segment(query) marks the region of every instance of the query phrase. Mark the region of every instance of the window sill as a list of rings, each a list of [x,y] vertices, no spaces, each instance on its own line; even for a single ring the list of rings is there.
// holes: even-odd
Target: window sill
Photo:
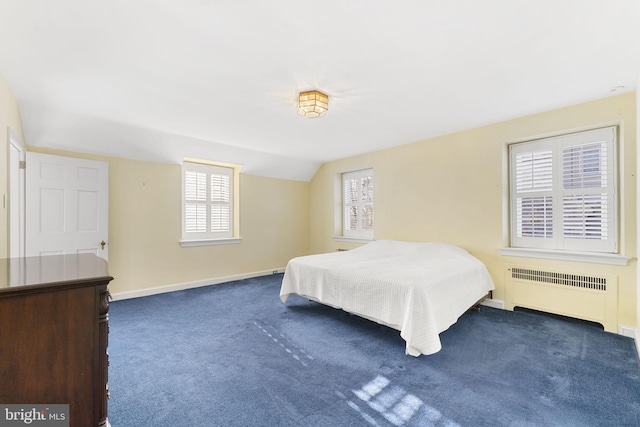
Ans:
[[[233,237],[231,238],[227,238],[205,239],[193,239],[189,240],[187,239],[180,240],[180,246],[183,247],[208,246],[214,245],[237,244],[242,242],[242,238],[238,237]]]
[[[373,237],[369,238],[363,237],[353,237],[337,236],[333,236],[333,240],[336,241],[340,242],[359,243],[369,243],[374,241],[375,240]]]
[[[632,258],[619,254],[598,253],[580,252],[573,252],[554,250],[550,250],[523,248],[508,248],[500,248],[500,254],[504,256],[535,258],[568,261],[582,262],[626,266]]]

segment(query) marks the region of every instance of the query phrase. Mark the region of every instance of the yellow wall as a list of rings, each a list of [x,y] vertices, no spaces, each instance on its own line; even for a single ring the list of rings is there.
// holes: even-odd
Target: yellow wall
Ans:
[[[308,215],[309,183],[240,174],[240,235],[242,242],[238,244],[198,247],[181,247],[181,165],[147,162],[110,157],[98,156],[33,147],[29,147],[30,151],[109,162],[109,271],[115,278],[109,288],[114,294],[148,288],[187,283],[281,268],[293,257],[308,254]]]
[[[640,355],[640,285],[636,284],[636,324],[635,337],[636,347]],[[636,87],[636,148],[640,143],[640,132],[637,131],[638,124],[640,124],[640,96],[637,95],[640,91],[640,75]],[[637,223],[636,237],[640,232],[640,216],[637,211],[636,225]],[[640,152],[636,150],[636,155],[637,165],[640,164]],[[640,185],[640,177],[636,172],[636,181],[637,185]],[[637,209],[640,209],[640,197],[636,202]],[[640,268],[637,264],[637,277],[640,277]],[[638,188],[636,188],[636,194],[638,194]],[[640,242],[636,242],[637,246]]]
[[[506,197],[506,142],[605,124],[620,123],[621,182],[622,252],[628,256],[636,257],[636,127],[635,94],[630,93],[461,132],[327,163],[321,167],[311,182],[310,217],[310,253],[320,253],[356,246],[334,241],[334,181],[338,173],[370,167],[374,167],[375,185],[375,238],[415,241],[442,241],[462,246],[486,263],[496,284],[495,299],[505,299],[504,275],[506,264],[534,265],[545,268],[604,274],[619,275],[619,293],[618,324],[636,325],[636,260],[631,261],[626,267],[506,257],[500,255],[499,249],[508,243],[508,219],[503,208]]]
[[[24,138],[20,114],[16,99],[3,77],[0,75],[0,165],[3,165],[0,169],[0,258],[4,258],[8,256],[8,250],[9,246],[8,237],[9,233],[8,228],[8,210],[4,205],[2,201],[4,196],[8,197],[8,170],[9,138],[9,131],[13,132],[24,143]]]

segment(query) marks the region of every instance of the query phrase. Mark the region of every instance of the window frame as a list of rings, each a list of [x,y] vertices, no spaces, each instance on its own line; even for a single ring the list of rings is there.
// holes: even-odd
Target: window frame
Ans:
[[[340,214],[342,235],[340,237],[344,240],[373,240],[375,228],[375,178],[373,168],[368,168],[357,170],[344,172],[340,174],[340,196],[341,216]],[[349,180],[357,179],[360,180],[365,177],[371,177],[373,183],[373,187],[371,197],[371,201],[361,201],[362,192],[358,192],[358,199],[356,203],[350,204],[346,203],[345,194],[345,183]],[[363,229],[362,225],[363,215],[357,213],[357,227],[354,229],[347,229],[346,224],[346,216],[345,214],[347,205],[351,205],[356,207],[356,211],[360,213],[364,206],[371,206],[373,213],[373,224],[370,230]]]
[[[182,162],[181,181],[182,201],[181,205],[182,219],[180,244],[184,247],[189,246],[197,246],[238,243],[242,240],[237,235],[237,198],[238,194],[237,183],[237,168],[232,165],[221,164],[210,162],[205,163],[186,159]],[[187,231],[187,217],[186,210],[188,202],[201,204],[206,206],[206,231]],[[187,186],[186,177],[188,172],[205,173],[206,195],[205,200],[187,200]],[[228,201],[212,201],[211,179],[212,175],[225,177],[228,181]],[[228,227],[220,231],[211,231],[212,217],[211,206],[223,205],[228,208]]]
[[[587,259],[602,258],[602,262],[611,263],[612,259],[619,256],[620,222],[619,212],[620,204],[618,188],[620,184],[618,149],[618,126],[605,127],[573,132],[549,137],[507,143],[508,187],[509,248],[501,249],[502,255],[515,255],[561,259],[573,258],[573,254],[581,254]],[[607,169],[607,187],[597,187],[606,189],[608,212],[607,229],[608,239],[578,239],[564,236],[563,198],[572,191],[563,188],[563,170],[562,163],[563,149],[597,143],[604,139],[606,143]],[[552,150],[552,176],[555,183],[552,189],[529,190],[529,194],[540,197],[549,196],[553,199],[553,221],[554,237],[547,239],[540,237],[519,237],[517,230],[517,195],[527,194],[524,192],[518,193],[516,186],[516,178],[515,156],[522,153],[538,152],[542,150]],[[573,191],[579,197],[595,192],[591,187],[583,187]]]

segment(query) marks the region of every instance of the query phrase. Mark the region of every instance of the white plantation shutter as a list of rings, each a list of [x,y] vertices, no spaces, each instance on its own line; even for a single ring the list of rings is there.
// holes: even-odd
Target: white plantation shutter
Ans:
[[[553,200],[551,196],[532,196],[528,197],[519,197],[517,200],[517,214],[516,218],[517,222],[517,236],[521,238],[525,237],[544,238],[549,238],[553,237]]]
[[[562,225],[564,245],[565,249],[609,252],[615,252],[617,248],[616,242],[617,228],[615,221],[617,204],[615,186],[616,181],[615,168],[615,127],[571,135],[564,138],[562,145],[562,204],[563,214]]]
[[[610,127],[596,130],[510,145],[511,177],[511,238],[513,247],[520,247],[602,252],[615,252],[617,248],[616,205],[616,172],[615,153],[616,127]]]
[[[207,228],[207,220],[206,215],[207,209],[206,200],[206,173],[193,171],[185,171],[184,178],[184,188],[185,194],[184,206],[185,212],[184,214],[185,228],[186,233],[201,232],[206,232]]]
[[[344,218],[345,221],[344,226],[344,231],[358,230],[358,189],[359,179],[354,177],[350,177],[343,176],[343,182]]]
[[[195,163],[183,162],[183,239],[188,240],[232,237],[233,177],[233,169],[224,167]]]
[[[368,238],[372,238],[374,229],[374,182],[372,169],[343,173],[342,176],[343,210],[343,234],[345,237]]]
[[[544,149],[533,151],[526,151],[515,154],[515,179],[516,201],[516,235],[523,239],[528,237],[541,238],[551,238],[553,234],[553,200],[552,191],[553,187],[552,164],[552,149],[540,147]]]
[[[216,232],[220,232],[229,231],[231,228],[231,219],[230,214],[231,210],[230,201],[230,178],[228,175],[216,173],[211,173],[211,231]]]

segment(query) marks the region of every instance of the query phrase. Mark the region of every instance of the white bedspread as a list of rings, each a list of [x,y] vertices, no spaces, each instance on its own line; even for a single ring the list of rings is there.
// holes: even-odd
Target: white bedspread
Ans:
[[[441,348],[439,334],[454,324],[461,315],[494,288],[494,284],[483,263],[463,249],[452,245],[440,243],[416,243],[387,240],[373,242],[353,250],[294,258],[287,264],[280,292],[280,298],[284,304],[290,294],[296,294],[377,322],[399,330],[401,336],[406,342],[406,352],[413,356],[437,353]]]

